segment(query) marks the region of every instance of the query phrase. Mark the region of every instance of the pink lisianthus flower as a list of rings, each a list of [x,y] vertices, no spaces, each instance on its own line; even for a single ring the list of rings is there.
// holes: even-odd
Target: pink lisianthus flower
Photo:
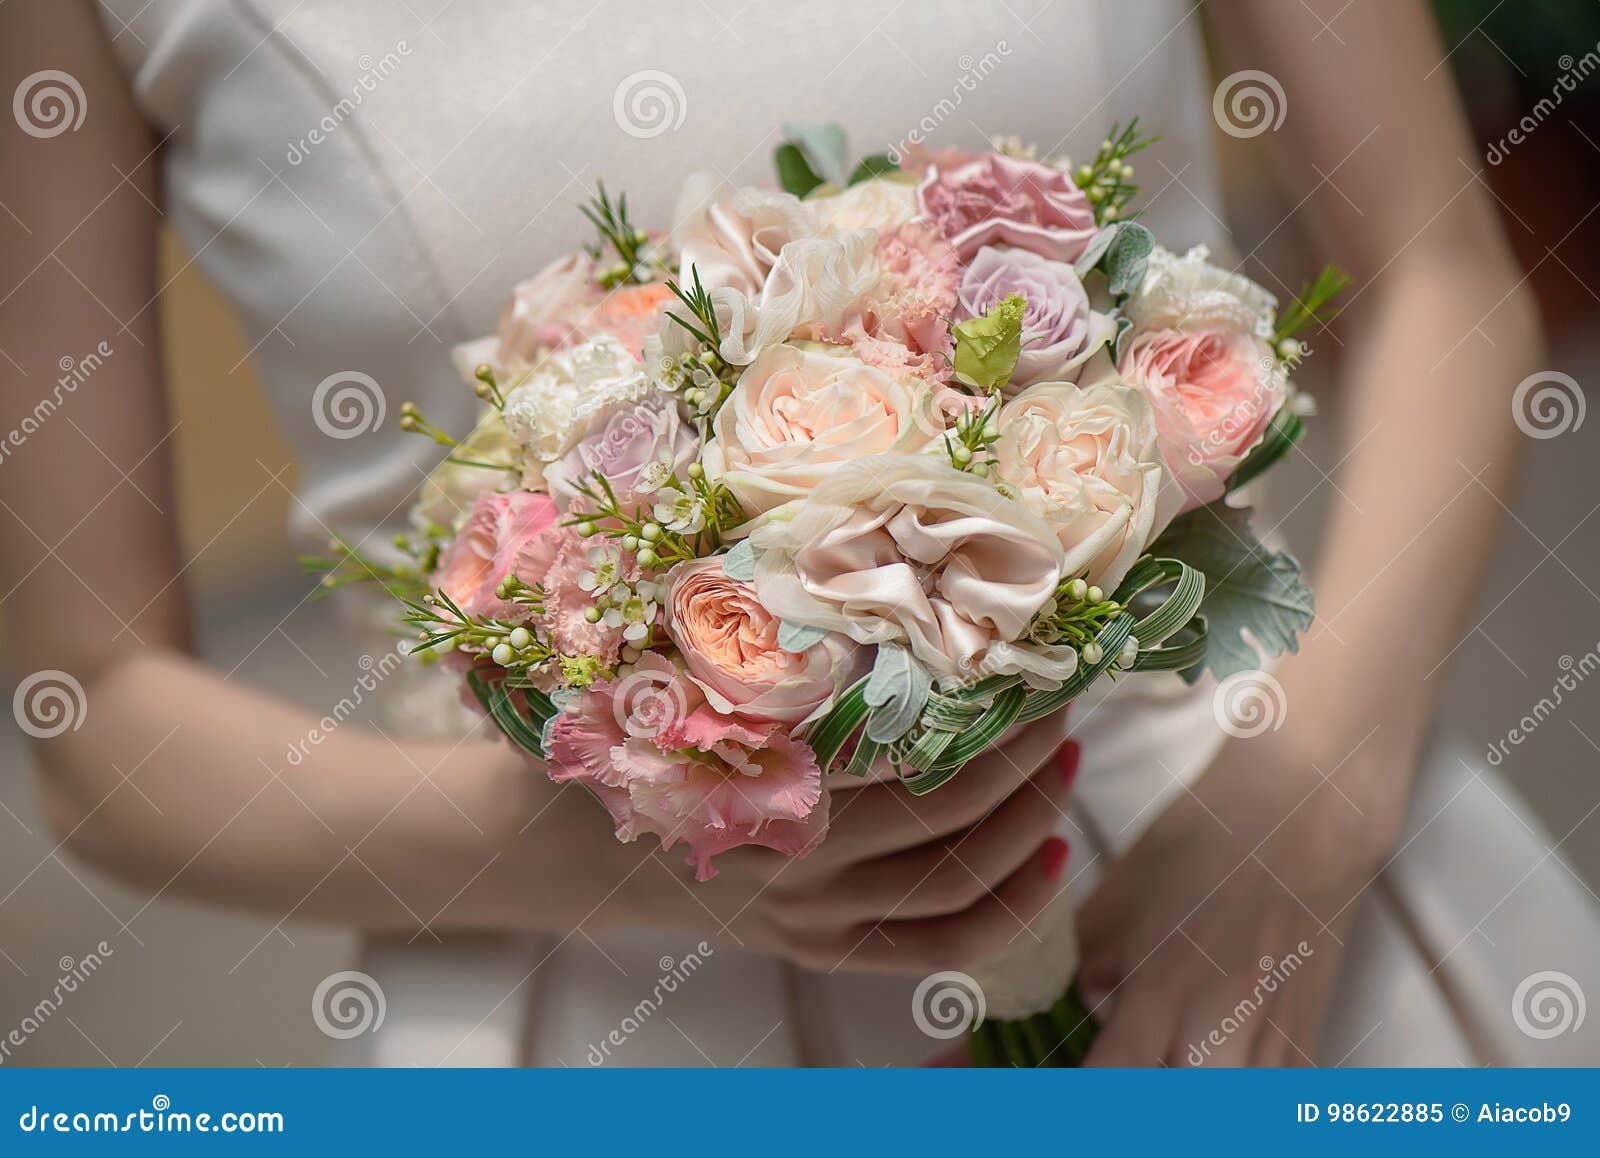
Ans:
[[[1118,368],[1124,381],[1140,390],[1153,405],[1162,460],[1184,493],[1184,512],[1222,497],[1228,479],[1259,440],[1286,396],[1287,382],[1269,345],[1251,332],[1239,329],[1209,329],[1201,331],[1155,330],[1136,335],[1124,353]]]
[[[618,838],[629,842],[644,834],[655,834],[667,849],[684,840],[699,880],[714,877],[713,856],[747,844],[766,847],[788,855],[801,855],[813,848],[826,832],[828,808],[815,755],[804,743],[790,738],[780,723],[759,725],[715,712],[699,689],[671,660],[648,651],[627,677],[597,684],[567,707],[552,727],[549,774],[555,782],[577,781],[588,787],[612,813]]]
[[[918,189],[919,209],[951,243],[964,262],[986,245],[1008,244],[1056,261],[1073,262],[1083,253],[1097,230],[1089,200],[1066,173],[1039,163],[991,153],[953,169],[931,169]]]
[[[530,585],[544,582],[556,555],[559,537],[551,534],[557,519],[557,508],[548,496],[521,491],[480,493],[452,543],[443,552],[433,577],[434,586],[446,592],[465,613],[512,621],[529,619],[529,609],[500,598],[495,588],[511,572]]]
[[[850,344],[861,361],[887,370],[903,370],[926,379],[944,378],[949,365],[952,345],[949,317],[956,306],[961,264],[953,247],[932,226],[916,220],[879,234],[874,253],[879,275],[877,283],[861,300],[839,333],[826,335],[829,340]]]

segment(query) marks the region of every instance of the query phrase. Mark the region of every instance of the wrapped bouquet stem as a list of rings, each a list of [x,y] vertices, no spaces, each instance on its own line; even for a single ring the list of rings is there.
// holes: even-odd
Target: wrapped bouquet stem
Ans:
[[[950,783],[1012,728],[1051,717],[1100,680],[1223,677],[1292,647],[1312,608],[1295,560],[1256,541],[1237,492],[1292,447],[1308,410],[1290,375],[1307,350],[1297,337],[1343,282],[1326,272],[1288,307],[1202,250],[1168,251],[1133,216],[1132,156],[1149,141],[1133,124],[1113,131],[1087,162],[1037,161],[1027,151],[946,152],[903,169],[876,155],[851,164],[837,126],[791,127],[776,159],[782,189],[728,187],[692,177],[666,232],[638,226],[603,187],[584,209],[594,239],[516,287],[496,333],[459,350],[462,375],[483,402],[482,422],[458,438],[407,404],[401,423],[446,448],[398,545],[404,560],[374,560],[342,542],[320,568],[326,586],[375,578],[399,598],[418,661],[450,664],[497,727],[555,780],[581,782],[612,815],[618,838],[684,846],[699,879],[714,876],[718,855],[751,844],[800,857],[827,837],[830,775],[892,777],[913,801]],[[993,1064],[1065,1064],[1080,1060],[1094,1027],[1075,990],[1071,910],[1062,896],[1008,950],[974,968],[989,1011],[973,1033],[974,1058]]]

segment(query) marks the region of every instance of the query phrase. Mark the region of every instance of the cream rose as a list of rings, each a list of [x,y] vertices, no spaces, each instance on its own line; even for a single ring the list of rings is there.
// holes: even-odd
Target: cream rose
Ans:
[[[804,497],[843,463],[874,455],[917,452],[934,444],[945,428],[933,408],[933,396],[922,384],[864,364],[845,351],[806,349],[787,344],[768,347],[744,372],[712,423],[713,436],[701,458],[707,475],[726,484],[752,520]]]
[[[1177,493],[1162,494],[1165,479],[1158,447],[1155,419],[1149,402],[1135,389],[1107,384],[1084,389],[1068,383],[1040,383],[1024,391],[1002,408],[997,418],[999,438],[994,445],[997,476],[1049,525],[1064,552],[1063,573],[1112,589],[1176,511]]]
[[[760,554],[754,582],[762,605],[785,621],[824,628],[868,644],[902,642],[935,677],[953,678],[996,669],[989,654],[1022,636],[1031,620],[1054,594],[1062,573],[1063,551],[1049,525],[1022,503],[1003,495],[990,481],[957,470],[939,456],[899,454],[860,459],[840,465],[795,510],[792,519],[771,521],[750,538]]]
[[[910,221],[917,213],[915,183],[889,178],[876,178],[859,182],[836,194],[811,198],[805,203],[816,215],[824,230],[843,232],[865,229],[871,229],[881,234],[889,232]]]
[[[792,730],[832,705],[834,694],[863,674],[867,650],[838,634],[829,634],[800,653],[783,650],[777,644],[779,621],[760,602],[752,585],[725,576],[720,556],[680,563],[668,576],[667,631],[679,648],[689,676],[717,711],[762,723],[778,722]]]

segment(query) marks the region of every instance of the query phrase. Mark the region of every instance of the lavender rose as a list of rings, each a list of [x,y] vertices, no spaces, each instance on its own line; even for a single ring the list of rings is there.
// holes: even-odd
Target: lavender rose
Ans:
[[[592,480],[594,473],[602,474],[610,483],[624,509],[656,491],[674,475],[679,475],[699,456],[699,437],[683,420],[673,400],[657,396],[611,408],[596,415],[585,434],[571,450],[544,469],[544,479],[552,498],[564,513],[579,497],[578,485]]]
[[[1042,381],[1074,381],[1077,369],[1110,340],[1115,326],[1109,317],[1091,310],[1088,296],[1072,266],[1024,250],[989,246],[979,250],[967,267],[958,292],[957,321],[981,316],[1009,295],[1020,294],[1027,300],[1022,327],[1024,346],[1006,392],[1012,393]]]

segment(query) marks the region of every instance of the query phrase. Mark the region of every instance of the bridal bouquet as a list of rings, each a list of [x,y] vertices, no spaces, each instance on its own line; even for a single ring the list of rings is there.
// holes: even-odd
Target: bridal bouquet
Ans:
[[[618,838],[684,845],[701,880],[724,851],[753,844],[801,857],[827,834],[830,773],[896,778],[913,797],[935,791],[1013,728],[1060,711],[1097,681],[1148,672],[1228,675],[1293,646],[1312,611],[1296,562],[1253,538],[1246,508],[1224,501],[1294,444],[1305,409],[1289,378],[1305,350],[1295,337],[1343,282],[1326,272],[1285,312],[1260,285],[1211,263],[1205,250],[1167,251],[1134,216],[1131,155],[1149,142],[1134,125],[1113,132],[1087,164],[1039,160],[1014,141],[984,153],[924,152],[897,166],[881,155],[850,165],[837,126],[791,127],[776,157],[781,191],[690,178],[667,233],[640,228],[603,188],[584,210],[596,237],[516,287],[495,334],[457,351],[464,376],[485,404],[482,424],[459,442],[407,403],[401,423],[449,448],[400,541],[411,562],[385,566],[338,542],[324,584],[376,576],[403,599],[417,655],[448,660],[501,732],[560,781],[580,781],[611,812]],[[1076,964],[1069,909],[1058,900],[1025,952],[978,966],[990,1016],[973,1030],[976,1058],[993,1064],[1068,1064],[1081,1057],[1094,1026],[1069,987]]]

